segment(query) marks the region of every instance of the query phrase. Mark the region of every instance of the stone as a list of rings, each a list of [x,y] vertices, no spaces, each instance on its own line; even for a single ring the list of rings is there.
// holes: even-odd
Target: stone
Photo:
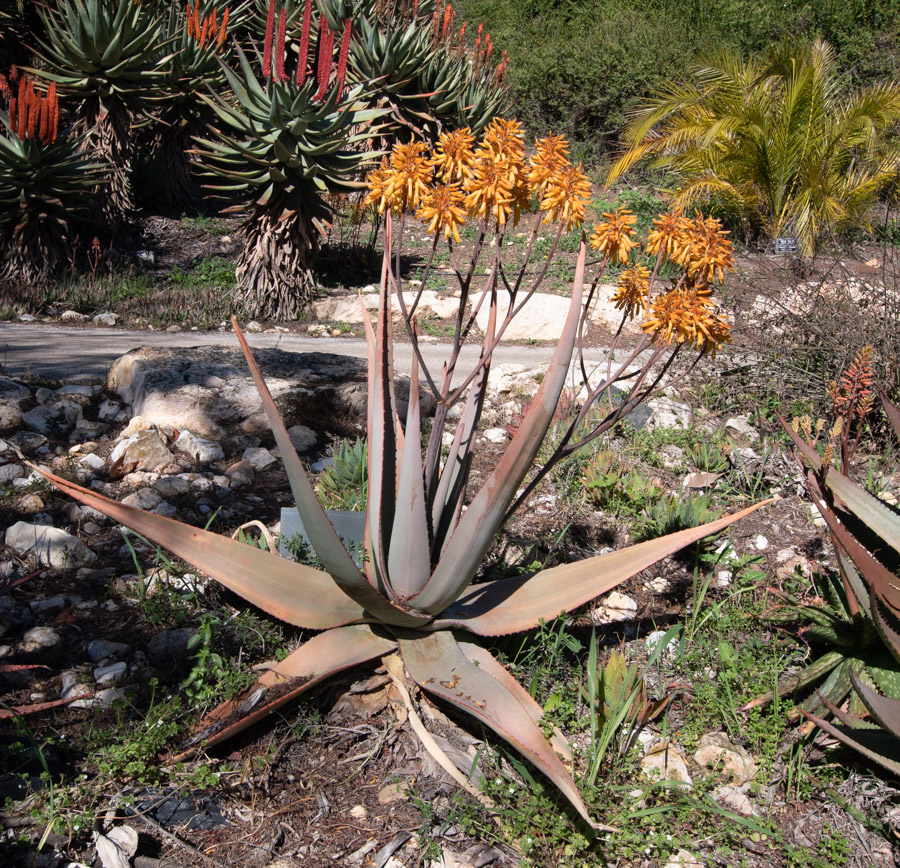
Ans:
[[[270,431],[261,401],[240,350],[222,347],[174,348],[141,347],[117,359],[110,368],[106,386],[132,407],[132,413],[140,416],[145,424],[170,425],[208,439],[221,439],[237,430],[254,433]],[[328,353],[292,353],[277,349],[258,349],[254,354],[287,428],[310,419],[335,431],[353,433],[363,426],[367,410],[367,361]],[[398,378],[396,385],[403,417],[409,386],[408,378]],[[420,390],[424,413],[434,408],[434,399],[424,388]]]
[[[58,400],[62,399],[69,400],[83,407],[89,407],[93,402],[94,396],[100,391],[100,387],[80,384],[67,384],[53,391],[51,400]]]
[[[120,683],[127,674],[127,663],[120,661],[107,665],[97,667],[94,671],[94,679],[98,684],[113,685]]]
[[[315,447],[318,442],[318,436],[313,430],[304,425],[299,424],[291,426],[288,430],[288,435],[297,452],[305,452]]]
[[[11,432],[19,428],[22,422],[22,410],[14,404],[0,401],[0,432],[5,433]]]
[[[102,639],[97,639],[92,641],[88,644],[87,651],[88,655],[92,662],[99,663],[109,658],[123,656],[129,652],[131,646],[125,643],[118,642]]]
[[[60,320],[64,322],[82,322],[86,320],[88,316],[73,310],[69,309],[64,311],[60,314]]]
[[[711,795],[714,801],[726,809],[744,816],[758,815],[758,811],[752,802],[747,791],[749,788],[747,784],[742,786],[724,785],[712,791]]]
[[[654,746],[640,761],[641,769],[644,776],[653,782],[666,781],[681,783],[692,787],[692,780],[688,770],[686,759],[683,754],[680,747],[670,742],[661,742]]]
[[[32,392],[27,386],[8,377],[4,376],[0,376],[0,404],[12,405],[22,409],[32,401]]]
[[[224,451],[219,444],[210,440],[194,435],[191,431],[185,430],[179,436],[173,444],[175,449],[184,452],[192,457],[200,463],[207,464],[224,458]]]
[[[48,405],[40,405],[22,414],[22,423],[30,430],[50,438],[59,439],[66,437],[81,417],[82,411],[78,404],[68,401],[63,401]]]
[[[197,631],[192,628],[174,628],[161,631],[153,636],[148,643],[147,650],[148,655],[159,663],[170,665],[179,664],[185,661],[188,653],[188,643],[190,639]]]
[[[669,593],[672,589],[671,583],[663,577],[658,576],[646,583],[646,587],[651,590],[656,594],[663,595]]]
[[[32,493],[24,495],[17,500],[15,504],[16,510],[25,515],[34,515],[42,511],[45,507],[44,502],[40,496]]]
[[[697,750],[694,755],[694,760],[698,765],[715,768],[731,779],[734,784],[739,785],[749,782],[757,775],[758,768],[752,757],[741,747],[734,744],[725,732],[710,732],[701,737]]]
[[[589,613],[590,620],[596,624],[611,623],[630,619],[636,617],[638,608],[636,601],[627,596],[614,590],[603,600],[602,604]]]
[[[680,428],[687,428],[691,420],[691,409],[689,405],[668,396],[662,396],[647,401],[646,405],[652,412],[647,424],[648,430]]]
[[[17,463],[9,463],[0,466],[0,485],[4,485],[8,484],[14,480],[25,476],[26,472],[22,465]]]
[[[764,551],[768,549],[769,545],[768,539],[763,534],[757,534],[750,539],[750,545],[758,551]]]
[[[258,472],[266,469],[277,463],[277,459],[269,450],[262,447],[254,447],[246,449],[243,453],[242,458],[248,462],[252,466],[253,470]]]
[[[153,488],[143,488],[121,499],[121,504],[134,507],[144,510],[153,510],[161,504],[162,498],[160,494]]]
[[[60,529],[48,526],[31,524],[19,521],[6,530],[5,543],[20,555],[35,554],[41,565],[62,569],[69,569],[91,565],[96,562],[97,556],[77,538]]]
[[[484,433],[484,438],[490,442],[497,444],[507,443],[509,435],[505,429],[501,428],[489,428]]]
[[[8,438],[9,442],[17,447],[25,454],[31,454],[35,452],[47,443],[47,438],[42,434],[32,431],[17,431]]]
[[[253,467],[248,460],[244,459],[231,465],[224,473],[230,481],[230,485],[245,485],[250,483],[254,477]]]
[[[113,422],[120,421],[126,412],[124,405],[119,402],[108,399],[105,399],[101,404],[98,410],[98,417],[101,421],[108,422]]]
[[[33,654],[37,652],[45,653],[59,649],[62,641],[60,635],[53,627],[45,626],[36,626],[25,632],[18,646],[19,654]]]
[[[180,476],[162,476],[151,484],[155,491],[164,498],[178,497],[188,494],[192,488],[189,481]]]
[[[760,440],[759,434],[753,425],[749,422],[750,416],[745,414],[740,416],[731,418],[726,421],[724,427],[725,433],[734,441],[736,446],[745,447]]]
[[[57,614],[63,611],[66,607],[66,600],[61,596],[55,596],[53,597],[30,601],[29,606],[33,614],[45,617],[49,617]]]
[[[366,294],[359,297],[341,297],[327,298],[313,303],[313,308],[317,319],[325,322],[341,322],[349,324],[361,324],[367,315],[371,321],[377,315],[379,304],[379,294]],[[436,317],[442,319],[450,319],[456,317],[459,307],[459,299],[446,293],[442,294],[432,290],[424,290],[419,298],[416,315],[422,317]],[[396,295],[392,295],[392,316],[398,319],[401,315],[400,302]],[[403,297],[405,303],[408,307],[415,301],[416,293],[406,292]]]
[[[115,326],[118,318],[116,314],[109,312],[105,312],[96,315],[92,318],[92,322],[98,325]]]
[[[124,465],[134,465],[138,468],[152,471],[157,467],[171,463],[174,459],[174,455],[169,449],[160,433],[152,429],[143,429],[137,431],[118,443],[109,456],[110,463],[114,464],[118,462]]]

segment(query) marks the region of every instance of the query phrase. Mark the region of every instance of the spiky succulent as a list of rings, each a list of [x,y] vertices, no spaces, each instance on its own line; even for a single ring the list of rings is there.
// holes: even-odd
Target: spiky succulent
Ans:
[[[240,208],[249,216],[244,227],[245,246],[237,265],[241,309],[250,317],[294,319],[316,290],[311,262],[332,213],[323,196],[355,189],[353,177],[372,155],[356,148],[371,136],[370,124],[382,113],[365,107],[359,87],[344,93],[344,77],[351,32],[348,18],[337,40],[323,17],[319,18],[315,43],[312,39],[311,2],[305,4],[298,57],[294,60],[285,11],[276,15],[274,1],[261,61],[262,81],[257,76],[247,55],[238,49],[239,71],[222,65],[231,93],[227,96],[209,94],[205,97],[221,124],[215,130],[218,139],[198,139],[198,151],[205,166],[224,180],[209,187],[227,196],[243,196]],[[336,47],[338,59],[336,66],[332,57]]]
[[[38,40],[36,51],[42,66],[33,72],[57,85],[60,93],[80,102],[76,114],[87,138],[84,146],[114,168],[107,196],[103,197],[103,215],[114,227],[127,223],[133,212],[131,169],[133,154],[132,127],[150,118],[152,109],[165,97],[160,89],[171,54],[167,53],[162,18],[151,5],[135,0],[56,0],[38,7],[47,38]]]
[[[66,131],[60,133],[58,100],[53,84],[45,95],[35,89],[33,81],[22,74],[14,76],[9,93],[8,113],[0,111],[0,231],[0,248],[3,252],[0,277],[19,286],[38,283],[68,262],[72,252],[72,223],[85,213],[91,192],[104,182],[106,167],[82,151],[78,140],[69,138]],[[0,82],[0,100],[4,88]]]

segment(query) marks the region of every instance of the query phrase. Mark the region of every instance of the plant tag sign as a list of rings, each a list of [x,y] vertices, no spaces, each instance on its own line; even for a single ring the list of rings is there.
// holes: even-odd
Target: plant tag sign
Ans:
[[[775,242],[775,255],[781,254],[796,253],[798,248],[796,237],[778,237]]]

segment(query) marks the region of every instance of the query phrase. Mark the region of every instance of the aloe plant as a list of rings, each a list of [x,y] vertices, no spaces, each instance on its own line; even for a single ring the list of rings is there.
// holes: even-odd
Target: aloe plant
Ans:
[[[299,40],[293,40],[294,27],[285,9],[277,10],[271,1],[265,43],[260,61],[262,80],[258,78],[250,59],[238,48],[239,70],[222,65],[231,92],[226,95],[209,94],[204,97],[217,116],[216,139],[198,138],[198,153],[205,166],[223,180],[209,189],[242,198],[236,209],[246,214],[243,249],[236,268],[240,308],[248,317],[294,319],[316,291],[312,262],[332,213],[324,196],[354,190],[353,176],[371,155],[357,147],[371,136],[370,124],[382,114],[367,107],[358,87],[345,92],[345,76],[353,22],[348,18],[336,36],[323,15],[313,28],[311,0],[303,6]]]
[[[40,66],[32,71],[56,85],[61,94],[79,101],[77,112],[82,131],[86,134],[85,149],[113,167],[110,183],[101,201],[103,221],[113,229],[128,225],[134,214],[131,173],[134,147],[133,128],[150,119],[151,112],[165,97],[159,88],[171,58],[164,35],[162,18],[150,4],[134,0],[54,0],[37,8],[45,29],[45,39],[38,39],[36,51]]]
[[[4,92],[8,94],[7,112],[0,111],[0,250],[3,254],[0,279],[18,285],[39,285],[50,275],[68,263],[74,243],[73,222],[84,216],[92,192],[105,181],[106,167],[83,151],[81,141],[68,130],[59,128],[59,106],[54,84],[43,95],[26,74],[15,71],[7,78],[0,74],[0,100]]]

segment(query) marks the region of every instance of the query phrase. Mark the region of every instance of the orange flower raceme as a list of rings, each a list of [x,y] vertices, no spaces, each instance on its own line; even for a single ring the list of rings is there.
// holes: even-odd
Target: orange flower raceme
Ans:
[[[649,232],[645,249],[648,256],[657,256],[661,254],[664,259],[675,260],[688,242],[688,231],[691,225],[691,221],[682,215],[681,207],[677,207],[659,216],[653,220],[653,229]]]
[[[591,248],[597,250],[609,257],[610,261],[617,264],[624,264],[628,262],[631,249],[638,244],[633,227],[637,220],[636,215],[627,209],[621,207],[610,213],[604,213],[605,220],[595,225],[594,230],[590,238]]]
[[[499,118],[494,118],[485,130],[482,148],[488,150],[495,161],[504,161],[519,165],[524,169],[525,153],[524,133],[522,125],[517,120],[506,120]]]
[[[658,296],[652,302],[650,311],[641,328],[659,342],[693,345],[704,352],[711,351],[714,355],[720,345],[730,340],[728,326],[724,319],[713,312],[709,289],[679,288]]]
[[[463,188],[466,194],[464,204],[470,216],[489,220],[493,219],[502,227],[512,213],[517,203],[514,194],[517,179],[514,170],[504,162],[496,162],[481,152],[474,163],[471,176],[464,181]]]
[[[615,307],[623,311],[628,319],[632,319],[638,314],[643,313],[646,307],[649,289],[650,271],[643,266],[638,265],[630,269],[622,270],[618,280],[618,288],[612,297]]]
[[[473,146],[475,141],[470,129],[466,127],[457,130],[445,132],[439,136],[432,162],[438,176],[446,183],[461,182],[469,173],[474,160]]]
[[[571,165],[568,156],[568,141],[562,136],[549,136],[535,141],[535,154],[529,159],[529,169],[527,175],[527,181],[534,195],[541,196],[554,173]]]
[[[686,243],[673,260],[683,267],[690,277],[698,283],[706,283],[723,280],[725,271],[734,271],[733,245],[725,236],[729,233],[723,230],[719,220],[712,218],[705,219],[699,214],[689,225],[686,234]]]
[[[377,208],[380,215],[387,209],[395,213],[395,207],[392,201],[391,180],[391,172],[388,159],[384,157],[379,168],[372,171],[368,174],[366,181],[369,191],[363,201],[363,208],[374,204]]]
[[[426,147],[422,142],[394,145],[389,166],[382,163],[381,168],[372,172],[367,179],[370,191],[364,201],[365,205],[376,204],[380,214],[387,208],[397,216],[406,211],[416,211],[432,179],[433,169],[427,155]]]
[[[561,167],[553,171],[548,179],[540,206],[541,210],[546,212],[545,223],[560,221],[569,230],[583,223],[590,196],[590,183],[580,164],[576,166]]]
[[[416,215],[420,220],[428,223],[427,231],[432,234],[442,230],[446,238],[452,237],[456,242],[460,242],[459,227],[464,225],[466,217],[463,207],[464,197],[457,184],[443,185],[439,184],[427,190],[422,198],[421,206]]]

